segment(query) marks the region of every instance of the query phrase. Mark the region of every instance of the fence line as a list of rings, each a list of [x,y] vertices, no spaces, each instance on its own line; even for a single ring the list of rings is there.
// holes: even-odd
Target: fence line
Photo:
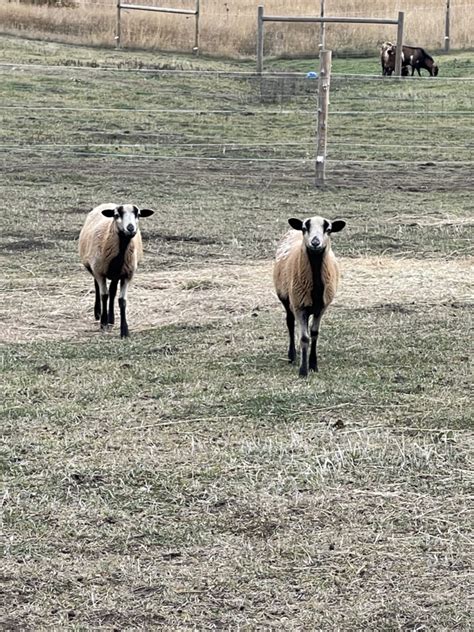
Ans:
[[[138,84],[142,101],[116,98],[117,106],[100,96],[110,88],[103,75],[79,75],[67,64],[62,76],[56,66],[48,66],[43,75],[4,75],[8,82],[20,77],[9,101],[0,106],[9,134],[0,135],[1,171],[13,175],[17,166],[20,178],[27,178],[26,163],[37,173],[43,172],[46,178],[54,178],[55,165],[48,176],[45,169],[64,158],[66,171],[76,172],[86,165],[91,175],[95,164],[98,177],[136,170],[145,173],[150,168],[179,177],[193,171],[213,177],[216,172],[227,178],[241,174],[243,182],[271,182],[274,176],[290,182],[292,170],[301,183],[313,179],[316,156],[315,138],[317,106],[316,81],[309,83],[311,92],[301,93],[303,74],[264,75],[192,71],[159,73],[166,79],[150,81],[144,89],[136,75],[111,75],[120,82],[126,95]],[[417,179],[434,187],[444,187],[442,173],[451,187],[460,184],[464,189],[473,163],[470,143],[465,144],[472,119],[470,84],[454,78],[463,88],[442,88],[443,83],[413,83],[405,90],[400,83],[376,77],[387,83],[367,86],[364,76],[353,75],[354,80],[344,76],[331,76],[337,90],[332,94],[334,108],[327,161],[335,178],[344,186],[346,181],[363,180],[364,169],[374,177],[386,178],[397,188],[410,186],[412,169],[419,165]],[[59,77],[58,93],[40,92],[35,102],[22,100],[23,87],[37,87],[37,77],[49,77],[49,69]],[[433,117],[437,117],[436,134],[432,137]],[[251,103],[235,100],[250,97],[255,100]],[[39,70],[37,65],[24,65],[28,69]],[[279,103],[284,94],[292,98]],[[103,70],[99,68],[78,67],[87,70]],[[55,101],[58,105],[48,105],[48,100]]]
[[[268,110],[264,109],[258,110],[234,110],[176,109],[151,109],[129,108],[81,108],[54,106],[34,106],[35,111],[68,112],[92,112],[96,113],[109,112],[131,112],[157,114],[194,114],[199,116],[208,115],[221,115],[225,116],[234,115],[253,115],[277,116],[302,115],[300,114],[315,116],[315,110],[303,110],[299,109],[287,110]],[[388,115],[387,110],[331,111],[331,116],[366,116],[383,115],[387,118],[392,117],[399,117],[406,118],[407,114],[411,116],[448,116],[452,117],[461,116],[474,116],[474,111],[470,110],[438,110],[428,111],[390,112]],[[30,117],[31,115],[31,110],[29,106],[21,105],[0,105],[0,110],[27,110]]]
[[[7,62],[0,62],[0,70],[28,69],[35,73],[38,69],[56,71],[60,70],[76,71],[110,72],[169,75],[190,75],[200,79],[213,77],[235,79],[254,79],[259,81],[263,78],[274,79],[297,79],[308,82],[315,81],[306,77],[306,72],[264,71],[260,73],[245,71],[226,71],[212,70],[180,69],[136,68],[124,68],[109,66],[88,66],[60,64],[18,64]],[[408,76],[400,78],[398,81],[419,83],[423,82],[450,83],[469,82],[474,81],[474,75],[458,77],[445,77],[439,76],[435,78],[428,76],[415,77]],[[392,85],[396,85],[392,80],[379,74],[331,73],[332,81],[337,80],[374,81],[385,82]]]
[[[283,143],[262,142],[256,143],[242,143],[230,140],[210,143],[186,142],[180,143],[160,142],[156,144],[146,143],[120,143],[115,142],[103,143],[45,143],[29,142],[22,145],[14,144],[0,144],[0,149],[11,149],[28,147],[31,148],[58,148],[93,147],[111,147],[118,145],[122,148],[136,148],[147,149],[158,146],[160,147],[213,148],[219,147],[232,149],[251,148],[271,148],[276,147],[280,148],[291,147],[313,146],[315,141],[307,141]],[[445,148],[474,150],[474,145],[467,144],[463,145],[448,143],[423,145],[415,144],[358,143],[350,141],[331,141],[331,146],[344,146],[348,152],[354,147],[384,148],[427,149],[435,150]],[[153,136],[153,134],[147,134],[147,136]]]
[[[61,151],[61,155],[66,155],[86,157],[102,157],[129,158],[141,161],[153,161],[160,160],[169,161],[214,162],[218,161],[221,163],[291,163],[314,164],[314,157],[296,158],[255,158],[247,157],[199,156],[173,156],[154,154],[129,154],[113,152],[89,152],[85,150],[78,151]],[[474,164],[474,160],[462,161],[436,161],[424,159],[425,160],[408,160],[386,159],[385,162],[388,165],[426,165],[428,161],[430,166],[469,166]],[[381,160],[327,158],[327,161],[333,163],[350,164],[379,165]],[[9,150],[9,154],[14,153],[20,154],[26,152],[31,153],[31,147],[17,148]],[[59,150],[45,150],[35,152],[39,155],[55,155]]]

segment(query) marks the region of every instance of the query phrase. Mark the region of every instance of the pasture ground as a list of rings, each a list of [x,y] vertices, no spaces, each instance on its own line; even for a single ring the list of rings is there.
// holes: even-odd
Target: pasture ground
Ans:
[[[246,65],[125,52],[117,53],[1,38],[2,65],[3,126],[0,135],[3,152],[2,268],[4,283],[1,307],[4,458],[2,462],[5,550],[1,623],[2,629],[103,629],[468,630],[472,561],[472,409],[469,402],[472,233],[469,127],[472,121],[472,83],[420,80],[365,82],[334,77],[331,104],[333,111],[351,113],[332,116],[327,189],[318,192],[311,184],[314,92],[305,82],[269,79],[264,88],[252,79],[217,75],[157,75],[124,71],[137,65],[242,71]],[[320,373],[303,382],[287,364],[284,316],[271,287],[271,257],[290,215],[345,217],[348,228],[333,240],[343,268],[343,282],[335,304],[325,318],[320,339]],[[93,284],[77,260],[77,236],[88,209],[109,199],[130,200],[158,211],[142,224],[146,258],[129,293],[131,338],[121,342],[115,330],[102,336],[92,318]],[[472,54],[442,58],[442,74],[453,77],[471,68]],[[379,72],[376,59],[347,61],[349,72]],[[378,118],[372,113],[395,99],[397,111]],[[26,68],[20,63],[71,64],[69,68]],[[305,70],[307,62],[280,62],[280,68]],[[92,60],[124,72],[87,69]],[[335,71],[343,72],[345,60],[335,60]],[[446,114],[420,116],[422,109]]]

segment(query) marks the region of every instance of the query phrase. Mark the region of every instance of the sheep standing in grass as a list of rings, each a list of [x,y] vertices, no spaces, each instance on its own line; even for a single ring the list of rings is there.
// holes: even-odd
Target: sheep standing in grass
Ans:
[[[318,216],[303,220],[292,218],[288,221],[293,230],[288,231],[277,249],[273,275],[276,292],[286,311],[286,319],[289,335],[289,345],[288,356],[289,362],[293,363],[296,357],[295,342],[295,318],[299,321],[301,336],[301,363],[299,371],[300,376],[307,376],[308,370],[309,323],[311,317],[311,346],[309,360],[309,370],[317,371],[318,367],[316,346],[321,319],[326,309],[334,299],[339,279],[339,267],[331,246],[330,233],[341,231],[346,225],[345,221],[337,220],[333,222]]]
[[[84,266],[94,276],[95,292],[94,316],[96,320],[100,320],[102,330],[114,324],[114,303],[118,284],[120,280],[120,292],[119,303],[121,322],[121,337],[128,337],[128,326],[126,318],[127,288],[142,257],[142,240],[138,225],[139,218],[151,216],[155,212],[150,209],[140,209],[132,204],[120,205],[112,204],[99,205],[89,213],[79,236],[79,255]],[[107,278],[111,281],[108,294],[107,289]]]

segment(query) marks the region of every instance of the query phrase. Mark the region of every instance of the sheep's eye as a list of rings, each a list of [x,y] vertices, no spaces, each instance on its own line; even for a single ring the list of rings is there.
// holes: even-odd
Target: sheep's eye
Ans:
[[[325,220],[324,219],[323,228],[323,232],[328,233],[332,232],[331,231],[331,225]]]

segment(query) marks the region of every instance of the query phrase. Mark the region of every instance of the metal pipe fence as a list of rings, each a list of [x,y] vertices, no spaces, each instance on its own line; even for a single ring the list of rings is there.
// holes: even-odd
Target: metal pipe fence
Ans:
[[[122,45],[121,28],[121,12],[125,10],[133,10],[146,11],[178,15],[195,16],[195,21],[194,44],[192,52],[197,55],[199,51],[199,28],[200,6],[200,0],[195,0],[195,9],[183,9],[159,7],[155,6],[124,3],[120,0],[117,0],[116,9],[116,34],[115,36],[116,48],[120,49]]]

